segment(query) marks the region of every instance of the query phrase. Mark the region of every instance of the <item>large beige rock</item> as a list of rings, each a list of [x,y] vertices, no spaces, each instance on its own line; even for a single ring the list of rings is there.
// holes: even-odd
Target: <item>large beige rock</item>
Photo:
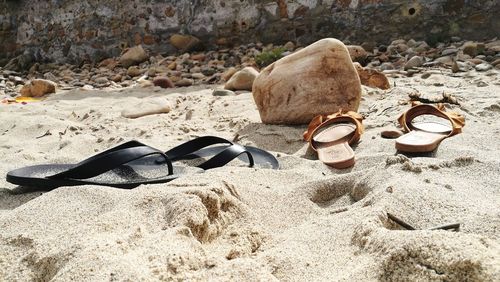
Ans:
[[[56,83],[49,80],[39,79],[34,79],[29,83],[23,86],[20,90],[21,95],[25,97],[40,97],[46,95],[46,94],[55,93],[57,84]]]
[[[225,89],[232,90],[245,90],[252,91],[252,88],[254,81],[259,74],[259,72],[252,67],[246,67],[241,70],[235,73],[231,77],[226,83],[224,87]]]
[[[341,41],[330,38],[320,40],[303,49],[281,59],[266,67],[255,80],[253,86],[253,96],[256,103],[263,123],[272,124],[305,124],[310,122],[312,118],[320,114],[330,114],[338,111],[339,109],[357,111],[361,97],[361,87],[360,80],[351,60],[349,53],[346,47]]]
[[[139,64],[147,60],[148,56],[146,52],[143,48],[142,45],[139,45],[134,47],[130,48],[121,56],[119,61],[121,65],[128,68],[130,66]]]

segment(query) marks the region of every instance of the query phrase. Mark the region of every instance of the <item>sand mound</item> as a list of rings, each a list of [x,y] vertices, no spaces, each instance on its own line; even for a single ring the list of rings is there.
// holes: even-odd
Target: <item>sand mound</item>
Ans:
[[[500,173],[498,134],[500,130],[499,89],[495,76],[474,74],[434,74],[425,81],[418,76],[392,79],[399,86],[386,92],[366,89],[360,110],[365,117],[366,132],[355,147],[356,166],[345,170],[333,170],[319,162],[301,138],[305,126],[267,126],[260,123],[258,112],[249,93],[222,97],[211,96],[211,89],[187,88],[183,93],[170,89],[158,92],[141,88],[112,92],[74,90],[52,96],[43,102],[0,106],[0,171],[4,173],[21,166],[53,162],[74,163],[117,144],[134,139],[163,150],[198,136],[215,135],[272,151],[280,161],[280,170],[246,168],[238,161],[223,167],[177,179],[169,183],[143,186],[130,190],[94,186],[66,187],[43,193],[28,187],[17,187],[0,179],[0,280],[64,281],[69,280],[181,280],[204,281],[208,280],[363,281],[401,281],[412,280],[455,281],[493,281],[500,276],[500,259],[498,206]],[[467,120],[463,134],[444,140],[436,152],[420,155],[402,155],[395,151],[394,140],[381,138],[382,131],[395,126],[396,117],[410,106],[404,104],[412,90],[438,96],[444,91],[453,93],[460,103],[449,107],[464,114]],[[171,105],[170,112],[129,119],[121,116],[121,112],[141,103],[145,97],[152,100],[161,97]],[[387,212],[396,215],[421,230],[407,232],[386,218]],[[433,227],[451,223],[461,223],[460,232],[427,230]],[[476,75],[489,85],[478,88],[471,83]]]

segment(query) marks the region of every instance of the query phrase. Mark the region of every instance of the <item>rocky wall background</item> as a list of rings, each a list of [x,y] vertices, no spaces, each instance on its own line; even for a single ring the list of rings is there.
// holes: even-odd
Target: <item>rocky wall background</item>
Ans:
[[[84,61],[98,61],[109,56],[118,56],[124,48],[140,44],[153,52],[166,54],[178,52],[195,45],[173,47],[170,37],[175,34],[188,34],[200,39],[200,44],[196,44],[197,49],[260,41],[278,43],[289,41],[306,44],[323,37],[333,37],[359,44],[387,43],[391,40],[398,38],[425,40],[430,44],[448,40],[453,36],[474,40],[490,39],[500,35],[500,0],[433,0],[407,1],[385,0],[252,0],[248,1],[232,0],[109,0],[105,1],[93,0],[84,1],[74,0],[0,0],[0,66],[4,65],[8,59],[20,55],[21,62],[46,61],[80,63]]]

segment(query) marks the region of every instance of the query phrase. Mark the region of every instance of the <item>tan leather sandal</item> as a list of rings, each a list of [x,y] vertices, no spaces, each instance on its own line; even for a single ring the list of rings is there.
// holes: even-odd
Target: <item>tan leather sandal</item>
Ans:
[[[328,165],[338,169],[348,168],[354,165],[355,161],[354,153],[350,145],[359,141],[360,137],[363,132],[363,127],[362,122],[363,118],[360,114],[351,111],[347,112],[340,111],[330,115],[323,115],[315,117],[310,123],[307,131],[303,134],[304,139],[310,143],[311,148],[317,152],[319,160]]]
[[[403,129],[407,133],[396,139],[396,149],[403,152],[430,152],[435,150],[439,145],[441,141],[448,137],[458,134],[462,132],[462,128],[465,124],[465,120],[463,116],[454,112],[446,112],[443,104],[439,104],[436,106],[425,104],[414,104],[411,109],[410,109],[401,115],[398,120]],[[451,125],[430,121],[413,123],[412,121],[417,117],[423,115],[433,115],[445,119],[450,122]]]

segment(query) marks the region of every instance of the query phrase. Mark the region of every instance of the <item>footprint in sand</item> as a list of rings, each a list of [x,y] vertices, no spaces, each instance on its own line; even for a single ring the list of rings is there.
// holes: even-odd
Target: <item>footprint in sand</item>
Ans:
[[[155,98],[147,98],[143,101],[136,105],[130,108],[124,109],[121,114],[124,118],[137,118],[149,115],[166,113],[170,112],[172,108],[170,104],[166,99],[159,97]]]

